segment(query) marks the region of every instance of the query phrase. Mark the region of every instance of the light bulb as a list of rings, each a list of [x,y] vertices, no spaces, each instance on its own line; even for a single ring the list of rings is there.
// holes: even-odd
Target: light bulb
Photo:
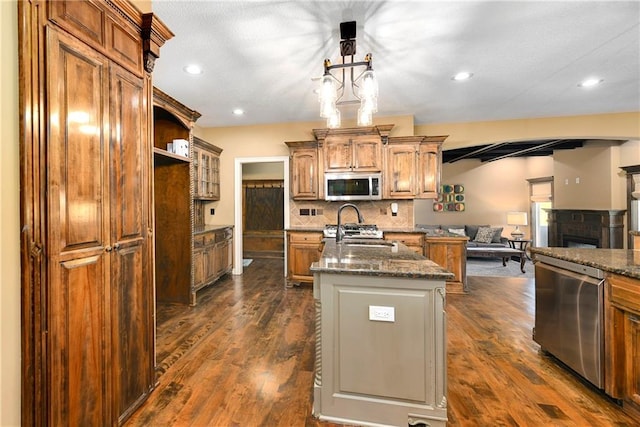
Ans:
[[[319,94],[319,101],[322,103],[328,101],[335,101],[337,98],[337,94],[335,85],[335,81],[331,75],[324,75],[322,79]]]
[[[332,128],[336,128],[340,127],[341,119],[340,115],[340,111],[337,109],[335,109],[332,115],[327,118],[327,127]]]
[[[378,85],[373,70],[366,70],[363,74],[359,94],[361,98],[371,98],[369,99],[377,98],[378,94]]]
[[[358,126],[368,126],[372,125],[373,120],[372,119],[372,112],[362,106],[358,109],[357,120],[357,122]]]

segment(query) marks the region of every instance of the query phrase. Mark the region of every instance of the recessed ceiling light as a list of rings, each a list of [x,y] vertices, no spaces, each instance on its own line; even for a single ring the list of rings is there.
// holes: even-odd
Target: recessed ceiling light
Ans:
[[[473,73],[467,72],[460,72],[458,73],[452,77],[452,80],[458,81],[462,81],[470,79],[473,75]]]
[[[203,71],[201,67],[195,64],[191,64],[186,66],[182,69],[187,73],[193,75],[199,75],[203,73]]]
[[[232,113],[233,114],[237,116],[245,115],[244,114],[244,110],[240,109],[241,108],[237,108],[233,110]]]
[[[590,78],[586,79],[577,85],[580,87],[588,88],[596,86],[602,83],[603,81],[602,79],[596,78]]]

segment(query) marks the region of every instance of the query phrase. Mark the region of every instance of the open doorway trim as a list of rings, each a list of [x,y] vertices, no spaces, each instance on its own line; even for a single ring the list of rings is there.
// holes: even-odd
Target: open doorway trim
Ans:
[[[243,189],[242,184],[242,173],[244,164],[253,163],[266,163],[283,162],[284,175],[284,189],[285,193],[284,202],[284,229],[288,230],[290,222],[289,193],[289,156],[276,156],[274,157],[240,157],[235,159],[234,164],[234,265],[232,274],[240,276],[243,272],[243,220],[242,193]],[[285,260],[287,254],[285,244]]]

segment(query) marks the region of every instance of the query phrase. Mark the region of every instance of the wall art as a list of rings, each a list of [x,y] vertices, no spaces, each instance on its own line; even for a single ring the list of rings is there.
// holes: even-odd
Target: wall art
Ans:
[[[436,212],[461,212],[465,210],[465,206],[464,185],[460,184],[442,184],[438,194],[438,198],[434,200],[433,209]]]

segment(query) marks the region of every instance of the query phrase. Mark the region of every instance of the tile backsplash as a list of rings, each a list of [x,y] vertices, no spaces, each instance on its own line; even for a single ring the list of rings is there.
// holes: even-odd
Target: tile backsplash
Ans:
[[[380,201],[357,201],[351,202],[358,207],[364,218],[366,224],[375,224],[381,228],[414,228],[414,211],[413,200],[382,200]],[[310,201],[302,201],[290,200],[290,228],[321,228],[327,224],[337,224],[337,210],[346,202]],[[342,222],[347,223],[358,222],[355,210],[348,208],[342,212]],[[398,216],[392,216],[391,203],[398,203]]]

